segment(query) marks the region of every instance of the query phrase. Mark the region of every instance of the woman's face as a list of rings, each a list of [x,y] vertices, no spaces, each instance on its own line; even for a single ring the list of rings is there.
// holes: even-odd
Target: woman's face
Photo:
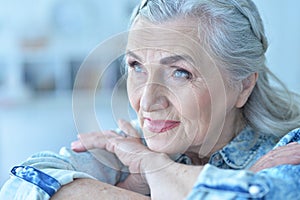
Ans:
[[[128,76],[127,85],[129,100],[133,108],[137,113],[147,144],[151,150],[170,154],[177,153],[182,153],[188,151],[198,151],[203,145],[204,141],[213,141],[211,148],[215,148],[222,143],[232,138],[232,132],[228,135],[223,133],[225,129],[231,129],[233,125],[233,121],[236,111],[234,106],[237,96],[237,92],[225,86],[223,82],[224,75],[220,72],[213,61],[204,50],[197,37],[196,27],[196,23],[191,21],[180,20],[169,22],[159,25],[155,25],[145,20],[139,19],[132,28],[129,36],[126,56],[126,60],[128,67]]]

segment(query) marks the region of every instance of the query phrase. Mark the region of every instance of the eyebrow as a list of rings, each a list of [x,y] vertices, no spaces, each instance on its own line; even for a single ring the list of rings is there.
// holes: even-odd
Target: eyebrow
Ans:
[[[175,63],[182,60],[185,61],[189,62],[194,63],[193,58],[188,55],[175,55],[173,56],[169,56],[165,57],[160,60],[160,64],[167,65]],[[127,50],[126,55],[129,55],[140,61],[143,60],[140,57],[131,51],[128,51]]]
[[[127,50],[129,51],[126,51],[125,55],[128,55],[140,61],[142,60],[140,57],[131,51]]]

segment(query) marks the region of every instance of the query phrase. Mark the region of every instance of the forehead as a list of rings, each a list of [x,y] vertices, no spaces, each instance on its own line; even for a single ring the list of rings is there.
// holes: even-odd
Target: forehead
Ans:
[[[208,66],[214,64],[214,62],[206,51],[198,36],[198,24],[195,20],[191,19],[181,19],[165,22],[166,23],[155,24],[144,19],[138,19],[132,27],[129,33],[128,37],[127,52],[143,52],[147,51],[158,52],[166,52],[160,55],[178,55],[188,57],[197,67],[204,64]]]
[[[127,46],[127,50],[134,51],[140,50],[147,49],[159,50],[169,52],[173,54],[186,54],[192,56],[193,52],[198,51],[203,48],[202,47],[198,38],[197,33],[197,22],[187,23],[187,20],[174,20],[159,24],[155,24],[148,21],[144,19],[138,19],[132,27],[129,32],[128,42]]]

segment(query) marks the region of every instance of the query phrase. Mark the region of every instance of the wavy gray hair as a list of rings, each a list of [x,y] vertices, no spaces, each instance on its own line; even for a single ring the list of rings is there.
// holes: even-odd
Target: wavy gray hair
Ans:
[[[237,81],[243,80],[255,72],[260,73],[255,87],[247,102],[241,110],[245,123],[249,125],[258,133],[271,134],[280,137],[300,125],[300,113],[298,103],[298,95],[288,91],[284,84],[265,66],[265,53],[268,47],[268,43],[266,38],[262,21],[256,6],[251,0],[145,0],[139,5],[134,12],[131,18],[131,25],[140,15],[154,23],[160,23],[178,17],[191,17],[199,19],[198,36],[208,49],[212,57],[216,59],[219,67],[223,67],[230,75],[229,85],[233,85]],[[269,77],[279,84],[272,86],[269,82]]]

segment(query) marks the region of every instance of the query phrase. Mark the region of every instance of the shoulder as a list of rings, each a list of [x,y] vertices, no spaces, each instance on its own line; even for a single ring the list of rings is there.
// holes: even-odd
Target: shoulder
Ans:
[[[295,142],[299,142],[300,144],[300,127],[295,129],[294,129],[283,136],[276,145],[275,148],[281,146],[287,145],[288,143]]]

